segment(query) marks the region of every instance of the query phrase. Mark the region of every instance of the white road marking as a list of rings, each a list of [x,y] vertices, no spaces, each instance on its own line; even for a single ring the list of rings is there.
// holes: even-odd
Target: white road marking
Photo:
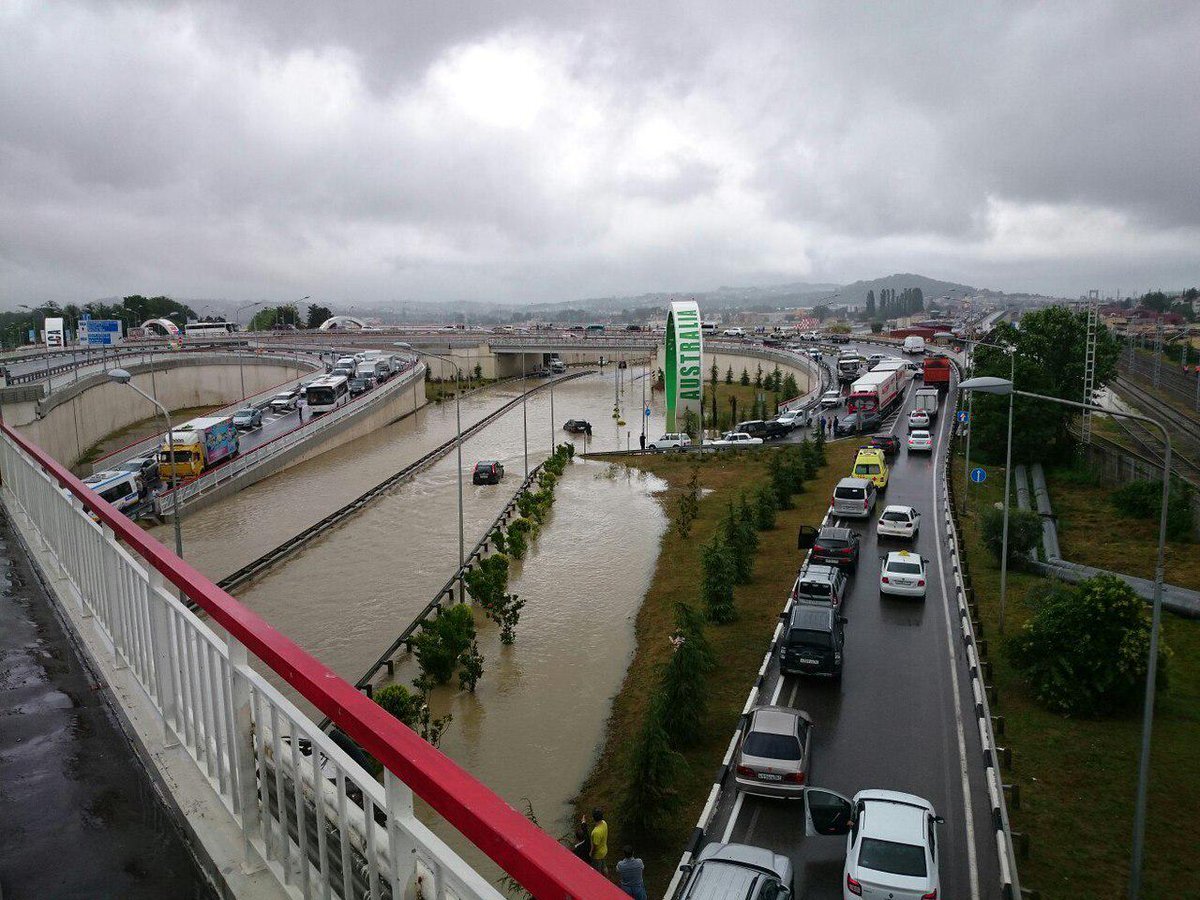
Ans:
[[[729,843],[743,804],[744,794],[738,790],[732,811],[722,836],[721,843]]]
[[[934,461],[932,477],[932,494],[935,507],[931,514],[933,519],[936,553],[941,591],[946,612],[946,635],[953,683],[952,689],[960,764],[960,774],[964,808],[964,824],[966,835],[971,900],[979,900],[979,879],[974,829],[972,796],[969,776],[963,717],[960,698],[960,683],[953,629],[958,605],[952,605],[949,597],[943,559],[941,530],[939,526],[941,510],[936,507],[940,501],[940,495],[937,489],[941,467]],[[944,431],[948,416],[939,430]]]
[[[770,701],[770,705],[776,705],[783,686],[784,679],[782,673],[778,679]]]

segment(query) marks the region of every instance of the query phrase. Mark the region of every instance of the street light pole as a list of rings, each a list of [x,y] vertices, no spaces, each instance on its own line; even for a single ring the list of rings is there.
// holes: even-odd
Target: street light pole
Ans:
[[[1128,896],[1130,900],[1140,900],[1146,812],[1154,707],[1155,702],[1163,587],[1165,578],[1165,557],[1172,450],[1170,435],[1165,426],[1158,420],[1147,416],[1014,389],[1011,381],[998,378],[984,377],[971,379],[960,384],[960,390],[982,390],[988,393],[1007,393],[1059,404],[1078,409],[1104,413],[1118,417],[1134,419],[1155,427],[1162,435],[1164,443],[1160,517],[1152,607],[1151,635],[1148,654],[1141,744],[1139,760]]]
[[[244,401],[247,395],[245,386],[244,373],[243,354],[238,353],[239,367],[239,372],[241,384],[241,399]],[[244,305],[236,308],[235,313],[235,325],[240,325],[240,314],[242,310],[258,307],[263,305],[263,301]]]
[[[172,512],[176,553],[179,558],[183,559],[183,549],[179,505],[177,473],[173,429],[169,413],[163,405],[132,383],[130,374],[126,369],[114,368],[107,373],[111,381],[124,384],[158,408],[165,420],[167,431],[167,441],[171,472]]]
[[[523,428],[524,452],[524,471],[527,480],[529,473],[528,446],[527,411],[526,396],[527,398],[526,379],[526,355],[523,351],[521,354],[522,364],[522,406]]]

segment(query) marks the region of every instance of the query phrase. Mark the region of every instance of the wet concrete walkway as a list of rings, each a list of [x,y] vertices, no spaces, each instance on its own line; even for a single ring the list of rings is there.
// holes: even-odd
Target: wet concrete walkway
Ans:
[[[104,700],[103,686],[93,684],[12,531],[4,511],[0,508],[0,899],[11,900],[30,898],[212,898],[212,893]]]

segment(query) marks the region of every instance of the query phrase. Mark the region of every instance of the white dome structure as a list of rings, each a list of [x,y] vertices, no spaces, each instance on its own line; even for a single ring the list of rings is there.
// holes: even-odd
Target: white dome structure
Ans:
[[[141,325],[147,334],[159,334],[171,337],[176,337],[180,335],[180,329],[176,324],[165,318],[158,318],[148,320]]]
[[[352,316],[338,315],[325,320],[320,326],[320,330],[326,331],[331,330],[361,330],[366,328],[366,324],[361,320]]]

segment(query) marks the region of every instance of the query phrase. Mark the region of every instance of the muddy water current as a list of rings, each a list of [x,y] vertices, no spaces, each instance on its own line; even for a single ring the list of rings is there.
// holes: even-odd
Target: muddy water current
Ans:
[[[523,562],[514,563],[509,588],[526,600],[514,646],[502,647],[495,626],[477,614],[485,671],[474,694],[441,687],[431,699],[435,715],[453,715],[440,748],[521,810],[527,799],[545,829],[556,836],[567,831],[568,802],[580,786],[596,754],[613,695],[619,686],[633,649],[633,620],[651,578],[666,520],[654,495],[664,483],[641,472],[577,458],[559,482],[552,514]],[[453,573],[459,556],[454,451],[241,591],[239,599],[348,680],[357,679]],[[424,409],[411,417],[251,487],[184,520],[185,555],[206,574],[218,579],[321,517],[454,434],[454,406],[450,403]],[[637,448],[642,383],[629,380],[622,400],[623,428],[612,418],[615,378],[608,369],[555,387],[553,421],[547,389],[529,396],[524,413],[519,405],[463,443],[465,533],[468,550],[511,497],[524,474],[526,430],[531,468],[549,454],[552,443],[571,439],[581,451],[583,438],[567,435],[560,426],[569,418],[589,420],[594,428],[588,450]],[[463,399],[464,427],[519,393],[519,387],[501,386]],[[468,473],[476,459],[501,459],[507,476],[499,486],[473,486]],[[498,874],[472,847],[439,822],[430,821],[436,831],[483,872]],[[661,395],[651,400],[647,385],[649,439],[663,433]],[[414,661],[402,657],[395,678],[407,684],[417,673]]]

